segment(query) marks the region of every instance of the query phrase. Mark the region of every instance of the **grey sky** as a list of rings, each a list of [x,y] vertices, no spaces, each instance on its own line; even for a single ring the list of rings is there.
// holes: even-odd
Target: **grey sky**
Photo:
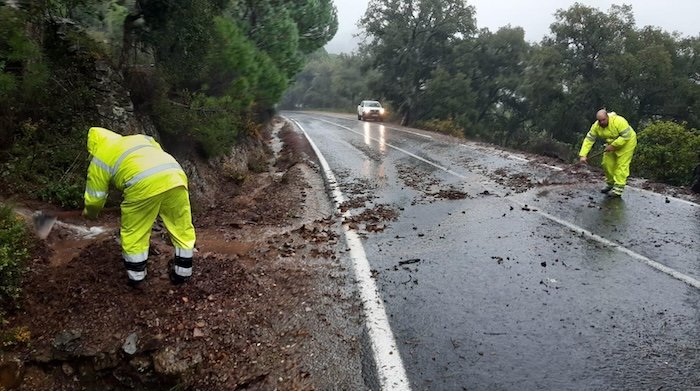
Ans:
[[[549,25],[554,22],[554,13],[557,9],[570,7],[577,0],[544,0],[534,1],[512,0],[468,0],[468,4],[475,7],[478,28],[486,27],[493,31],[508,24],[523,27],[528,41],[539,42],[543,36],[549,33]],[[676,31],[685,36],[697,36],[700,32],[700,25],[697,20],[700,15],[700,0],[668,0],[664,1],[638,0],[612,1],[606,0],[579,0],[578,2],[606,12],[612,4],[632,4],[637,26],[653,25],[670,32]],[[356,24],[364,14],[369,0],[334,0],[338,13],[339,25],[337,34],[326,46],[326,50],[332,53],[352,52],[360,40],[352,36],[359,31]]]

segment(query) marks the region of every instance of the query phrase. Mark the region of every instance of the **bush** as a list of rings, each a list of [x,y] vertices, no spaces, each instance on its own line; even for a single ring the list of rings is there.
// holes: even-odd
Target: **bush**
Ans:
[[[700,160],[700,133],[694,129],[688,129],[684,126],[673,122],[660,121],[651,124],[642,130],[638,137],[638,146],[632,164],[632,170],[635,175],[673,185],[690,185],[693,175],[693,170]]]
[[[4,205],[0,205],[0,302],[4,308],[14,306],[20,294],[20,282],[29,254],[30,237],[26,225],[22,219],[16,216],[11,208]],[[0,322],[2,319],[2,314],[0,314]]]
[[[572,162],[576,157],[576,152],[570,144],[559,141],[555,139],[547,132],[527,132],[520,136],[522,143],[517,148],[540,155],[556,158],[564,162]]]
[[[82,207],[83,203],[83,187],[75,183],[51,182],[39,191],[39,195],[42,200],[50,203],[55,204],[67,209],[78,209]]]
[[[432,120],[416,121],[415,126],[419,128],[444,134],[460,138],[464,138],[464,129],[460,126],[452,119],[441,120],[437,119],[430,119]]]

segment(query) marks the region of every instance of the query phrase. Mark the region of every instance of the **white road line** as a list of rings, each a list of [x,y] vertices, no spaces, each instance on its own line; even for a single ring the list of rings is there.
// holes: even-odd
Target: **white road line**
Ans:
[[[433,137],[429,135],[422,134],[417,132],[407,130],[393,127],[391,127],[384,125],[386,128],[394,130],[411,134],[429,139],[433,139]]]
[[[358,281],[361,299],[365,313],[368,332],[382,390],[410,390],[410,386],[388,319],[384,305],[374,281],[371,276],[371,269],[359,236],[345,224],[343,224],[346,240],[349,248],[355,275]],[[291,119],[304,134],[319,159],[325,178],[335,202],[336,209],[340,210],[340,205],[345,202],[345,198],[339,188],[335,176],[327,162],[313,141],[299,123]],[[350,217],[350,213],[347,211],[342,214],[343,219]]]
[[[518,156],[514,155],[510,154],[512,155],[507,155],[507,157],[511,159],[520,161],[525,162],[529,162],[529,160],[525,158]]]
[[[552,169],[556,171],[563,171],[564,169],[560,167],[546,164],[541,164],[544,166]]]
[[[417,132],[411,131],[404,129],[387,126],[382,124],[385,128],[411,134],[417,136],[429,139],[433,139],[433,137],[429,135],[422,134]],[[336,123],[326,120],[320,118],[316,118],[318,119],[325,122],[341,127],[348,129],[350,128],[348,128]]]
[[[633,258],[646,264],[651,267],[698,289],[700,289],[700,281],[694,278],[637,253],[632,250],[611,241],[594,233],[574,224],[542,211],[538,210],[536,212],[548,219],[566,227],[591,239],[597,241],[606,246],[611,247]],[[461,179],[466,179],[465,176],[439,165],[396,146],[386,143],[386,145],[390,147],[453,175]],[[488,187],[481,183],[490,193],[498,195],[505,198],[505,196],[494,189]],[[363,134],[341,125],[333,124],[353,132],[364,136]],[[525,205],[511,199],[512,202],[521,207]],[[684,202],[696,205],[698,205],[688,201]],[[380,141],[373,138],[371,138],[376,141]],[[677,201],[685,201],[679,199]],[[332,122],[326,121],[332,124]],[[464,144],[459,144],[465,146]]]
[[[453,175],[466,180],[467,177],[451,170],[451,169],[444,167],[419,156],[411,152],[386,142],[384,142],[385,145],[391,148],[401,152],[414,158],[429,164]],[[364,133],[356,131],[350,128],[328,121],[322,119],[318,119],[318,120],[329,123],[336,126],[357,134],[361,136],[365,137]],[[369,137],[369,139],[378,142],[382,142],[384,141],[374,137]]]

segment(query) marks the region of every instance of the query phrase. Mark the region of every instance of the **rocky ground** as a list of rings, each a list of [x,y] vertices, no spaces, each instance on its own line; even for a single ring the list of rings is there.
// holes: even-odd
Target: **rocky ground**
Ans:
[[[105,213],[91,230],[80,218],[66,219],[57,224],[32,261],[19,311],[10,315],[7,329],[22,330],[26,337],[4,354],[0,384],[24,390],[188,390],[253,390],[366,389],[361,358],[363,332],[360,306],[353,288],[352,277],[342,258],[345,249],[335,212],[325,195],[322,179],[305,139],[281,121],[276,121],[270,139],[274,155],[264,173],[249,174],[243,183],[223,182],[216,200],[194,206],[194,219],[198,237],[193,280],[182,286],[172,286],[167,277],[167,262],[174,256],[165,231],[157,224],[152,233],[147,282],[137,289],[127,286],[118,243],[118,213]]]

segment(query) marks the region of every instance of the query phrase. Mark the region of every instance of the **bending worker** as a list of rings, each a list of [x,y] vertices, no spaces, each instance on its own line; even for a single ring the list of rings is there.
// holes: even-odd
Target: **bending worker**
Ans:
[[[171,155],[163,151],[161,147],[153,138],[143,135],[122,136],[104,128],[92,127],[88,131],[87,150],[93,156],[88,169],[84,198],[85,202],[83,214],[89,218],[95,219],[107,200],[110,180],[123,194],[124,198],[121,204],[121,223],[120,232],[123,257],[129,285],[136,286],[145,279],[151,229],[157,216],[161,217],[175,247],[175,258],[170,264],[169,276],[174,285],[186,282],[192,276],[192,262],[195,239],[195,232],[192,223],[187,176],[178,163]]]
[[[621,197],[625,187],[633,154],[637,144],[636,134],[625,118],[612,112],[609,113],[605,110],[599,110],[596,115],[596,120],[592,125],[584,140],[579,153],[581,162],[587,163],[587,157],[597,138],[603,138],[606,142],[602,160],[602,165],[606,178],[606,187],[601,192],[612,196]]]

